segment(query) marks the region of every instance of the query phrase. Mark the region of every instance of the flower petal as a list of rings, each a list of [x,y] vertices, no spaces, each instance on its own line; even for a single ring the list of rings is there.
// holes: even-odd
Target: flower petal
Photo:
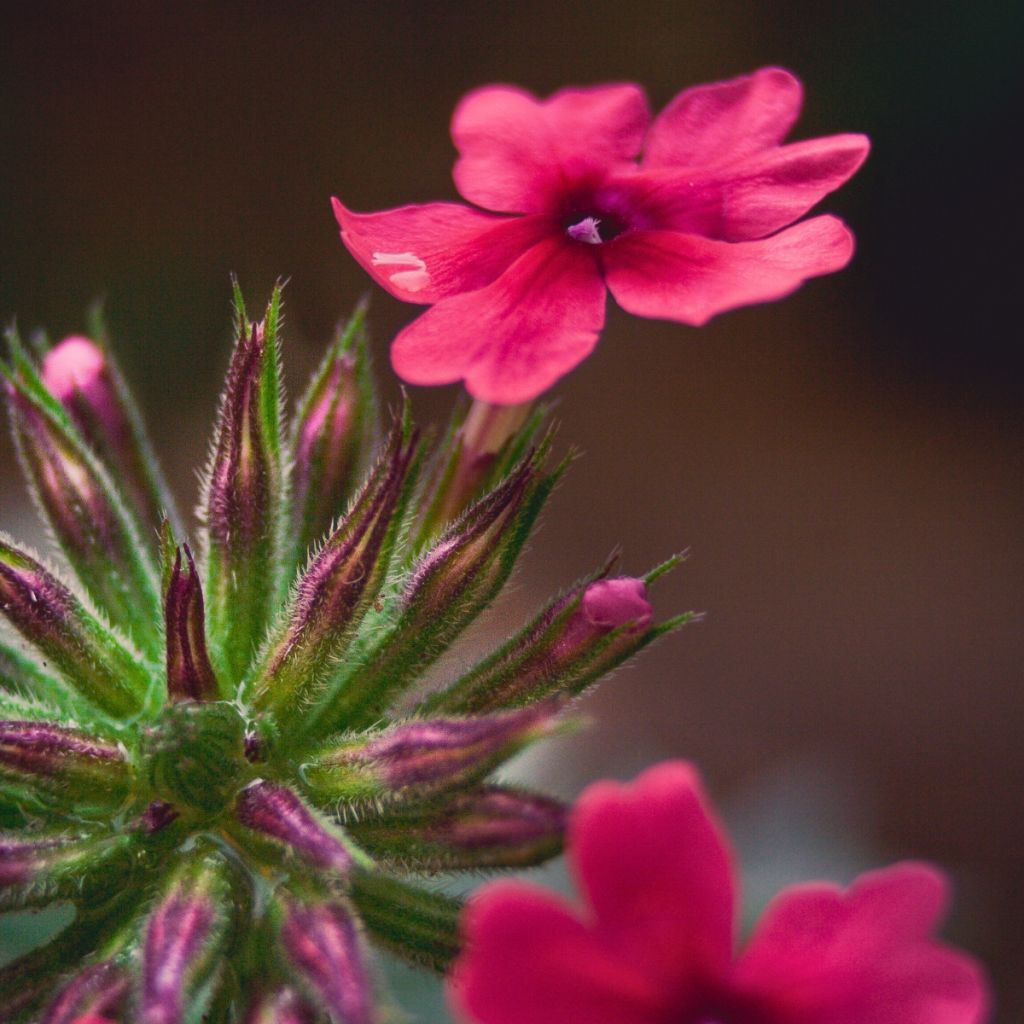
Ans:
[[[870,141],[863,135],[845,134],[771,148],[725,168],[693,173],[667,168],[618,177],[600,192],[609,206],[628,209],[631,222],[639,226],[674,230],[729,241],[760,239],[792,223],[851,177],[867,157]]]
[[[495,279],[528,248],[551,231],[551,224],[543,218],[506,218],[494,216],[454,202],[404,206],[396,209],[364,214],[351,212],[336,198],[331,201],[344,244],[367,272],[396,298],[410,302],[430,304],[460,292],[480,289]]]
[[[506,212],[558,212],[564,198],[578,187],[586,187],[617,164],[636,158],[650,117],[643,91],[634,84],[623,84],[560,91],[544,101],[523,90],[504,86],[485,87],[468,94],[457,107],[452,120],[452,137],[461,154],[452,173],[460,193],[468,200],[489,209]]]
[[[853,238],[841,220],[830,215],[809,219],[764,240],[731,243],[678,232],[653,230],[628,232],[600,247],[608,287],[623,309],[638,315],[673,320],[700,327],[716,314],[738,307],[779,298],[795,290],[805,279],[842,269],[853,255]]]
[[[989,1001],[985,978],[974,960],[929,938],[946,902],[946,879],[927,864],[905,863],[859,877],[846,892],[827,884],[811,884],[787,889],[771,904],[736,967],[734,981],[737,989],[783,1009],[786,1024],[975,1024],[983,1018]]]
[[[799,114],[802,103],[801,83],[785,69],[770,67],[728,81],[698,86],[680,93],[655,120],[648,135],[642,164],[645,169],[670,166],[693,168],[732,162],[776,145],[785,137]]]
[[[534,886],[516,882],[500,882],[487,886],[469,904],[462,918],[467,947],[453,969],[448,995],[464,1019],[487,1024],[565,1024],[582,1021],[588,1024],[658,1024],[662,1019],[663,996],[645,980],[645,976],[602,945],[562,899]]]
[[[685,762],[666,762],[643,773],[631,786],[603,781],[589,787],[580,798],[570,823],[568,846],[581,886],[595,912],[598,932],[625,962],[631,963],[677,1000],[685,997],[689,976],[718,977],[725,973],[732,954],[734,914],[733,874],[730,853],[717,822],[710,813],[696,770]]]
[[[443,384],[465,379],[467,390],[476,398],[496,404],[515,404],[531,400],[579,363],[594,349],[604,318],[604,286],[590,247],[576,246],[557,237],[536,244],[489,286],[440,301],[397,335],[391,350],[392,364],[397,374],[411,384]]]

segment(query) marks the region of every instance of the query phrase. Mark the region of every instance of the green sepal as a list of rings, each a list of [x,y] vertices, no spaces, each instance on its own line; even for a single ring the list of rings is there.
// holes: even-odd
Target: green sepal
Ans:
[[[291,574],[307,560],[307,554],[347,506],[358,482],[368,470],[367,456],[374,448],[380,432],[378,398],[370,360],[366,322],[367,303],[365,299],[359,303],[349,319],[340,326],[298,404],[289,429],[288,450],[292,464],[293,489],[290,537],[293,541],[290,557],[285,560],[285,574]],[[333,375],[346,376],[347,418],[343,438],[337,439],[320,431],[315,438],[304,440],[302,433],[323,394],[333,383]],[[335,385],[328,407],[317,410],[321,422],[331,423],[337,412],[342,388]],[[328,458],[335,463],[328,474]]]
[[[460,951],[459,932],[459,917],[464,903],[458,899],[422,888],[378,872],[360,870],[353,874],[351,882],[351,897],[365,926],[377,941],[407,962],[442,973],[447,969]]]
[[[418,562],[402,600],[404,606],[395,625],[354,664],[326,687],[324,699],[307,715],[303,732],[306,740],[318,740],[341,726],[360,728],[373,724],[408,686],[452,644],[466,626],[488,606],[505,584],[540,512],[568,463],[564,462],[548,475],[539,471],[549,448],[547,443],[527,455],[512,474],[465,513]]]
[[[64,679],[83,697],[105,712],[117,716],[129,716],[142,710],[155,688],[149,666],[127,643],[88,609],[56,576],[30,555],[15,546],[0,532],[0,564],[20,580],[33,582],[33,606],[43,610],[37,618],[24,617],[16,622],[11,607],[0,606],[0,612],[6,611],[13,626],[49,661],[60,671]]]
[[[93,905],[133,886],[137,880],[137,858],[133,855],[134,837],[127,835],[72,836],[34,832],[0,835],[0,848],[7,863],[8,872],[19,860],[6,843],[15,840],[25,840],[36,843],[51,839],[61,844],[39,850],[34,858],[31,877],[5,885],[0,890],[0,911],[31,907],[41,907],[60,899],[71,899]]]

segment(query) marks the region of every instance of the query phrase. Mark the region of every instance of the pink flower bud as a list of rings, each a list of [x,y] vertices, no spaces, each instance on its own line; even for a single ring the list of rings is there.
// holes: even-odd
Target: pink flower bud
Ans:
[[[109,440],[126,444],[131,436],[130,426],[119,399],[107,359],[101,349],[86,336],[69,336],[52,348],[42,360],[41,377],[48,390],[61,402],[86,437],[95,443],[98,439],[96,428],[99,427]]]
[[[288,906],[281,934],[285,953],[303,975],[331,1013],[346,1024],[371,1024],[373,999],[371,983],[364,964],[359,935],[349,911],[340,903],[305,905],[292,902]]]
[[[558,660],[568,660],[583,652],[590,643],[623,626],[627,626],[626,634],[635,635],[644,631],[650,623],[654,611],[646,596],[646,586],[643,580],[629,577],[600,579],[587,585],[582,594],[578,608],[566,624],[564,632],[552,652]]]
[[[321,821],[318,815],[305,805],[298,795],[289,789],[263,780],[256,780],[240,791],[235,804],[235,813],[242,824],[286,844],[311,865],[345,874],[352,866],[353,858],[343,841],[326,822]]]
[[[217,681],[207,653],[205,634],[205,617],[201,584],[190,548],[184,545],[187,565],[183,567],[180,547],[177,552],[165,595],[165,622],[167,685],[170,698],[176,701],[188,700],[199,701],[216,700],[219,694]]]

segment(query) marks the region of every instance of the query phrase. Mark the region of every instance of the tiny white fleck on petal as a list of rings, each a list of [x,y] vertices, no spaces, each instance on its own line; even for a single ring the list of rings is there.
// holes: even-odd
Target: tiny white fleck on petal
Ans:
[[[411,252],[393,253],[373,252],[372,257],[372,265],[377,266],[400,266],[408,268],[397,271],[389,275],[389,279],[395,286],[411,292],[419,292],[430,284],[430,276],[424,261]]]

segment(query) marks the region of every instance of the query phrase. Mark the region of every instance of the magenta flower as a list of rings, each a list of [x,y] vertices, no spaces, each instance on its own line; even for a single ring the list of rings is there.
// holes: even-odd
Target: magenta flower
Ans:
[[[466,1018],[489,1024],[789,1024],[975,1024],[986,1016],[987,986],[980,968],[967,956],[930,937],[947,898],[944,876],[926,864],[907,862],[860,876],[848,889],[818,882],[788,888],[770,905],[743,952],[735,957],[735,881],[731,855],[691,765],[670,761],[646,771],[632,786],[603,781],[586,790],[571,817],[568,850],[586,905],[578,908],[535,886],[513,881],[492,884],[470,903],[463,920],[467,948],[453,971],[452,998]]]
[[[333,200],[343,242],[374,279],[397,298],[433,306],[397,336],[391,352],[395,372],[412,384],[444,384],[463,379],[472,396],[498,405],[532,400],[591,353],[603,324],[606,286],[621,307],[637,315],[701,325],[722,311],[786,296],[808,278],[840,270],[852,257],[853,236],[835,216],[820,216],[789,226],[857,170],[869,150],[864,135],[846,134],[780,145],[801,110],[802,85],[786,70],[767,67],[748,76],[683,91],[652,123],[643,91],[632,83],[564,90],[544,101],[511,86],[489,86],[466,95],[455,111],[451,131],[460,155],[454,169],[455,184],[466,199],[506,218],[450,202],[418,205],[360,215]]]

